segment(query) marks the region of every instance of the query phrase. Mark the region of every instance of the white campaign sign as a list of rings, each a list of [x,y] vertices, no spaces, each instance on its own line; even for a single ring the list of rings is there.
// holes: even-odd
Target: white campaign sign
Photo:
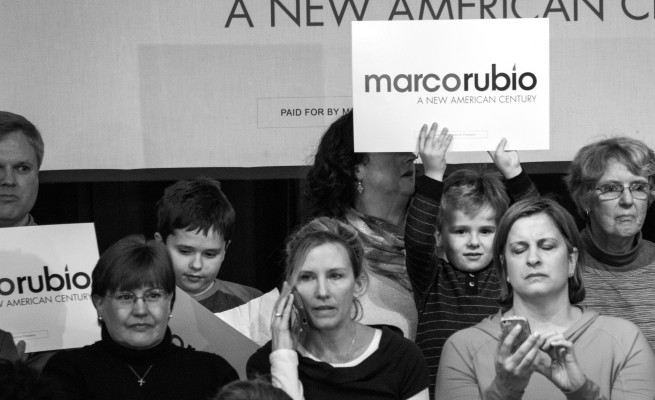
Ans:
[[[92,223],[79,224],[53,225],[0,229],[0,318],[2,329],[12,333],[15,341],[25,340],[27,352],[44,351],[79,347],[93,343],[100,338],[100,330],[97,324],[97,316],[91,301],[91,273],[99,257],[94,226]]]
[[[328,126],[352,107],[352,21],[384,21],[413,24],[425,22],[489,22],[463,35],[497,47],[489,27],[503,19],[531,24],[547,17],[550,28],[550,150],[520,151],[521,162],[569,162],[579,148],[592,141],[615,135],[630,135],[655,147],[655,74],[651,73],[655,52],[655,5],[652,0],[507,0],[499,1],[427,0],[205,0],[183,1],[161,0],[43,0],[15,1],[3,1],[0,16],[0,45],[5,50],[0,60],[0,109],[24,115],[40,128],[46,145],[43,170],[298,166],[311,163],[319,141]],[[449,122],[453,112],[443,112],[440,104],[423,105],[431,113],[422,121],[416,118],[401,131],[411,136],[426,122],[437,120],[460,132],[469,129]],[[409,73],[467,72],[446,70],[447,63],[483,56],[483,52],[458,47],[453,55],[444,55],[428,69]],[[489,162],[489,155],[479,152],[456,152],[448,155],[448,164]],[[535,49],[532,44],[516,55],[517,73],[533,68],[522,59]],[[435,55],[425,47],[409,54],[420,62]],[[527,29],[511,30],[511,42],[530,39]],[[505,59],[494,59],[498,72],[509,73],[514,66]],[[469,116],[483,105],[469,103],[458,106]],[[381,67],[401,56],[384,52]],[[432,42],[446,45],[456,37],[432,38]],[[488,61],[483,67],[468,72],[491,73]],[[538,121],[532,121],[527,131],[546,127]],[[407,42],[405,52],[418,49],[418,44]],[[495,56],[495,50],[486,47],[482,50]]]
[[[380,152],[415,151],[417,137],[421,126],[435,121],[455,135],[450,150],[455,151],[493,150],[503,136],[508,139],[508,148],[519,150],[549,150],[549,19],[510,19],[504,20],[416,21],[374,21],[352,22],[353,97],[355,129],[355,149],[359,152]]]

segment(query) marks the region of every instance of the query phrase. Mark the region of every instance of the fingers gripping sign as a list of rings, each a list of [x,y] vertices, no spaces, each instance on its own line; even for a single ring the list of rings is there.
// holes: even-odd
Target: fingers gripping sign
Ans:
[[[449,132],[447,128],[443,128],[437,136],[438,126],[436,122],[431,125],[429,132],[426,124],[423,125],[418,140],[418,144],[419,154],[424,165],[425,175],[435,180],[442,181],[447,165],[445,156],[453,137]]]
[[[498,169],[506,179],[510,179],[519,175],[522,171],[519,159],[518,152],[514,150],[514,151],[505,150],[507,143],[507,138],[502,138],[494,152],[489,151],[488,153]]]

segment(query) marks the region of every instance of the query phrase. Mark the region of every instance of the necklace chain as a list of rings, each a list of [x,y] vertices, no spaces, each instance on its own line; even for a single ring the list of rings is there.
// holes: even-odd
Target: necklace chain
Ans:
[[[345,361],[343,362],[348,362],[352,351],[356,340],[357,334],[357,326],[358,325],[354,324],[354,331],[352,340],[348,351],[345,356]],[[322,358],[323,357],[315,356],[317,359],[322,360]],[[310,351],[306,348],[305,348],[308,352]],[[314,353],[312,354],[316,354],[318,353]]]
[[[352,341],[348,352],[346,356],[346,360],[348,361],[354,345],[356,337],[357,331],[357,326],[358,325],[354,324],[354,332]]]
[[[144,376],[141,376],[136,372],[132,366],[128,364],[128,366],[129,368],[138,379],[137,381],[141,387],[142,385],[146,383],[145,378],[150,371],[154,364],[151,364],[143,375]]]

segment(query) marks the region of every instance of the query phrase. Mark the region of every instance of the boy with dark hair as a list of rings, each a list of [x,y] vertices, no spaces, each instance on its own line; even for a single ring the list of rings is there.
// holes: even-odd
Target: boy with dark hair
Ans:
[[[452,139],[446,128],[437,136],[437,125],[433,124],[429,132],[424,125],[419,138],[419,151],[424,167],[425,174],[416,180],[416,192],[409,209],[405,229],[406,265],[413,288],[419,315],[416,342],[423,352],[427,362],[430,379],[430,396],[433,396],[436,377],[441,351],[446,340],[452,333],[475,324],[499,310],[500,285],[492,261],[492,246],[497,224],[508,208],[510,200],[500,179],[494,174],[460,169],[443,180],[446,167],[445,154]],[[510,195],[515,199],[537,195],[536,189],[527,175],[521,169],[517,153],[504,151],[506,142],[503,138],[491,157],[503,175]],[[444,250],[443,259],[437,255],[437,244]]]
[[[176,284],[213,313],[221,312],[244,304],[262,294],[259,290],[243,285],[216,279],[230,242],[235,218],[234,209],[221,190],[218,181],[207,178],[179,181],[165,189],[164,196],[157,202],[157,232],[154,237],[165,244],[171,257],[176,277]]]

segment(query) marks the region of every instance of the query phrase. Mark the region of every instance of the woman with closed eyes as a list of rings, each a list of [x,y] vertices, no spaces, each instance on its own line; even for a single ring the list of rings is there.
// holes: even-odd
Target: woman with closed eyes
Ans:
[[[445,344],[437,377],[435,399],[535,400],[580,399],[586,400],[655,399],[655,358],[643,334],[632,322],[618,318],[599,315],[595,310],[578,305],[586,296],[580,269],[584,255],[580,250],[582,243],[572,216],[552,199],[525,199],[514,204],[501,220],[494,241],[494,261],[501,283],[501,302],[508,310],[488,318],[473,327],[454,333]],[[506,337],[501,335],[501,317],[523,317],[529,325],[516,325]]]

